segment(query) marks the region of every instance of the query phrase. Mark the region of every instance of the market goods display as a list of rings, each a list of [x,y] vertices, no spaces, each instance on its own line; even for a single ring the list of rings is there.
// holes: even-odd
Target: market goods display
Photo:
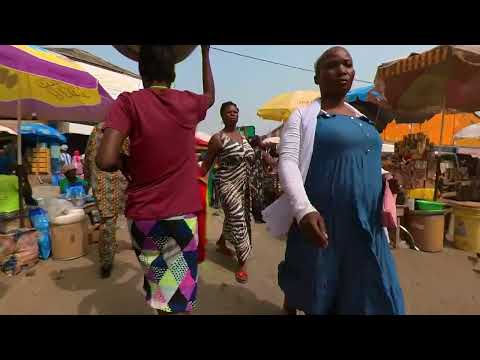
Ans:
[[[16,231],[5,235],[0,235],[0,269],[9,276],[18,274],[25,268],[29,268],[35,265],[39,259],[39,249],[38,245],[39,233],[33,229],[20,229]]]

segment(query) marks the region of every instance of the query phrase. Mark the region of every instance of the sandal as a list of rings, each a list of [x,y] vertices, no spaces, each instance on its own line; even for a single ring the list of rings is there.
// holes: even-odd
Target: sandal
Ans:
[[[248,276],[247,272],[243,271],[238,271],[235,273],[235,277],[237,281],[238,282],[243,284],[248,282]]]

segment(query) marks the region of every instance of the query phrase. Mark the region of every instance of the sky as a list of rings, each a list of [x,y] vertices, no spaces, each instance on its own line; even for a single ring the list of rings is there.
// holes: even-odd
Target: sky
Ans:
[[[221,129],[222,125],[219,110],[221,103],[228,101],[234,101],[240,108],[239,126],[254,125],[258,134],[262,135],[279,126],[279,122],[260,119],[256,116],[257,109],[271,98],[283,92],[298,90],[314,90],[313,73],[258,61],[210,49],[210,57],[216,90],[216,103],[208,112],[205,120],[200,124],[198,129],[211,134]],[[332,45],[211,45],[211,46],[246,55],[313,70],[315,60]],[[352,55],[357,79],[373,82],[378,64],[408,56],[411,52],[422,52],[431,48],[435,45],[343,45]],[[180,90],[189,90],[198,93],[202,93],[201,60],[200,48],[197,48],[194,53],[176,67],[176,79],[174,87]],[[138,65],[118,52],[110,45],[54,45],[60,47],[74,47],[90,52],[114,64],[138,74]],[[354,87],[358,87],[368,85],[354,82]]]

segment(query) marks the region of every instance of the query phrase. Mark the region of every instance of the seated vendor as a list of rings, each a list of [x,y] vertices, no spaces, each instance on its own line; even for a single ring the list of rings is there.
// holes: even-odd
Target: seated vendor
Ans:
[[[14,213],[19,211],[19,187],[18,178],[13,169],[13,166],[10,166],[9,171],[0,175],[0,214],[7,214]],[[37,204],[36,200],[33,199],[32,194],[32,189],[25,173],[23,177],[23,196],[26,205],[36,206]]]
[[[8,145],[4,145],[0,144],[0,174],[9,174],[12,165],[13,167],[15,163],[15,159],[12,155],[12,153]]]
[[[88,183],[86,180],[82,179],[76,175],[76,167],[72,164],[68,164],[64,166],[62,171],[65,176],[65,178],[60,181],[60,194],[66,194],[68,189],[73,186],[80,186],[80,185],[84,187],[85,193],[88,193]]]

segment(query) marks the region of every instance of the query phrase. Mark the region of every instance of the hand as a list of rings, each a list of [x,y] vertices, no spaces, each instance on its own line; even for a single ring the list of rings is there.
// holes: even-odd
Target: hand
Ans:
[[[311,212],[304,216],[301,220],[299,226],[302,232],[312,240],[320,247],[325,248],[328,246],[328,235],[326,230],[326,226],[323,217],[317,212]]]
[[[393,178],[388,180],[389,184],[389,187],[392,193],[393,194],[395,195],[399,193],[401,189],[400,185],[397,179]]]
[[[127,165],[128,157],[126,154],[122,153],[120,156],[120,164],[119,169],[124,177],[126,178],[128,182],[131,182],[132,180],[131,176],[128,172],[127,169]]]

